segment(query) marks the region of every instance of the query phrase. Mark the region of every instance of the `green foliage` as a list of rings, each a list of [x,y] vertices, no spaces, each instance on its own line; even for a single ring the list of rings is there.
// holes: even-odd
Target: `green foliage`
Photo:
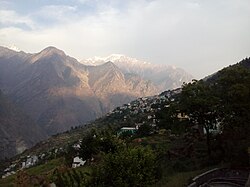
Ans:
[[[65,160],[65,164],[70,167],[71,167],[73,159],[75,156],[77,151],[71,146],[73,145],[69,145],[66,150],[65,154],[64,155]]]
[[[125,132],[121,132],[119,135],[122,139],[126,140],[130,139],[133,135],[133,132],[129,131],[123,131]]]
[[[180,97],[180,105],[181,111],[185,112],[189,117],[189,121],[194,125],[198,125],[201,134],[202,133],[204,128],[206,130],[207,148],[208,153],[209,157],[211,153],[210,136],[210,130],[216,128],[218,115],[217,110],[219,102],[219,100],[217,96],[216,98],[213,91],[213,87],[206,83],[202,80],[198,81],[192,81],[194,82],[188,84],[184,84]]]
[[[113,154],[107,154],[104,158],[101,164],[96,170],[93,177],[92,186],[122,186],[120,187],[127,186],[145,186],[154,183],[156,179],[156,170],[157,166],[156,161],[156,157],[152,150],[148,148],[136,147],[138,148],[125,148],[118,151]]]
[[[249,157],[247,154],[247,150],[250,145],[250,127],[249,123],[250,119],[250,63],[250,59],[246,59],[236,65],[223,69],[207,80],[194,81],[183,85],[181,94],[176,94],[173,102],[166,103],[168,107],[165,108],[157,113],[157,117],[160,121],[158,125],[161,128],[170,129],[172,133],[182,135],[187,132],[192,137],[190,143],[186,145],[193,149],[192,155],[202,163],[207,159],[207,164],[218,163],[221,161],[228,161],[237,166],[247,166],[249,163]],[[199,141],[203,142],[204,137],[206,139],[207,155],[203,155],[203,148],[198,148]],[[188,116],[188,119],[183,120],[179,118],[178,113],[184,114]],[[182,165],[178,161],[175,166],[177,168]],[[195,135],[194,133],[198,128],[199,136]],[[219,134],[214,134],[215,131]]]
[[[202,130],[204,127],[207,131],[207,129],[212,129],[214,128],[216,123],[218,102],[219,100],[218,98],[214,96],[213,92],[213,88],[202,80],[198,81],[192,81],[194,82],[188,84],[184,84],[180,97],[180,109],[188,115],[191,123],[194,124],[198,124]]]
[[[118,150],[119,144],[118,140],[115,136],[111,135],[107,135],[105,136],[100,139],[99,140],[99,150],[105,153],[113,153]]]
[[[189,124],[187,119],[183,119],[183,120],[178,119],[178,114],[181,112],[179,104],[178,101],[179,103],[178,99],[177,101],[170,103],[165,103],[169,106],[167,107],[165,107],[161,110],[156,113],[156,118],[160,120],[158,124],[157,124],[159,128],[164,128],[170,130],[171,130],[172,133],[177,134],[182,134],[189,129],[187,125]]]
[[[222,161],[230,162],[232,165],[245,167],[249,165],[249,156],[247,152],[250,146],[250,127],[249,123],[250,119],[250,69],[250,59],[246,59],[243,63],[224,69],[211,78],[206,81],[202,80],[183,85],[182,93],[175,95],[174,101],[169,100],[161,107],[166,106],[156,114],[156,118],[160,120],[158,124],[160,128],[168,129],[165,134],[156,134],[149,136],[151,129],[150,125],[144,125],[139,128],[138,134],[144,138],[137,138],[141,141],[132,140],[136,137],[129,134],[124,134],[118,137],[114,136],[112,128],[100,132],[92,131],[86,134],[83,138],[79,152],[75,152],[70,146],[64,158],[67,162],[67,166],[71,165],[71,161],[77,153],[84,160],[95,158],[93,162],[87,162],[87,166],[82,167],[75,169],[59,167],[52,173],[51,180],[59,186],[147,186],[155,183],[161,176],[160,168],[165,171],[162,172],[164,176],[162,185],[169,186],[182,186],[187,185],[188,180],[201,170],[193,173],[189,171],[206,167],[208,165],[217,164]],[[30,175],[39,175],[42,173],[51,173],[54,167],[60,166],[57,160],[56,164],[52,162],[43,165],[28,169],[26,173],[18,173],[17,183],[24,185],[30,185],[29,181],[34,179]],[[211,130],[219,128],[219,134],[212,134]],[[37,184],[41,181],[48,182],[42,178],[35,178]],[[187,115],[189,117],[184,119],[179,117],[180,113]],[[88,166],[94,172],[83,172]],[[137,116],[136,122],[140,122],[141,118]],[[125,123],[118,123],[117,129]],[[199,132],[193,128],[198,126]],[[102,158],[96,159],[96,155]],[[134,124],[132,119],[129,123]],[[204,134],[203,129],[207,132]],[[151,148],[146,147],[147,144]]]
[[[217,78],[215,87],[217,92],[216,93],[220,98],[220,113],[222,133],[222,142],[226,157],[229,161],[235,165],[245,166],[249,164],[249,157],[247,153],[247,150],[250,145],[250,127],[249,123],[250,119],[250,99],[250,68],[249,70],[250,59],[245,59],[244,61],[235,66],[230,67],[222,70]]]
[[[28,174],[34,175],[38,175],[46,173],[50,171],[59,166],[63,166],[64,164],[64,159],[62,158],[57,158],[59,159],[55,159],[51,160],[44,164],[36,166],[37,167],[32,167],[28,169],[27,170]]]
[[[57,186],[62,187],[66,186],[69,187],[75,187],[75,186],[79,187],[83,187],[87,186],[87,183],[89,174],[85,172],[79,171],[81,170],[61,168],[58,168],[54,170],[53,174],[52,179],[55,183]]]
[[[112,134],[112,131],[108,130],[103,130],[98,133],[96,132],[89,133],[84,136],[81,143],[79,152],[79,156],[84,160],[88,160],[92,158],[95,154],[96,155],[101,152],[106,153],[113,153],[117,150],[121,143],[121,141],[119,141],[117,137]]]
[[[150,135],[150,133],[151,133],[153,129],[152,126],[151,126],[148,124],[145,124],[141,125],[138,129],[137,134],[142,137]]]
[[[180,109],[188,115],[191,123],[199,125],[200,133],[204,128],[206,131],[207,144],[209,156],[212,150],[214,155],[217,150],[211,143],[211,130],[219,127],[222,133],[212,139],[214,139],[213,143],[219,145],[221,150],[216,154],[220,154],[220,156],[216,155],[217,158],[222,157],[223,153],[225,159],[236,165],[245,166],[249,164],[249,158],[247,155],[247,150],[250,145],[250,128],[249,124],[250,116],[250,71],[249,67],[250,59],[246,59],[243,61],[236,65],[224,69],[220,71],[214,76],[205,82],[202,80],[183,85],[182,93],[180,94],[179,103]],[[233,162],[237,161],[237,163]]]
[[[84,160],[88,160],[91,159],[94,154],[98,153],[98,141],[96,137],[97,136],[95,132],[91,132],[91,133],[86,134],[83,138],[80,146],[81,148],[79,152],[79,156]]]

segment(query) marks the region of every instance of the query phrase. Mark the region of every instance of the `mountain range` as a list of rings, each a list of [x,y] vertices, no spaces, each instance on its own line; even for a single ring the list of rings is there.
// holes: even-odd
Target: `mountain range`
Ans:
[[[96,57],[83,60],[80,62],[86,65],[88,65],[97,66],[105,63],[110,61],[114,63],[124,74],[135,74],[146,80],[150,80],[155,86],[157,89],[158,93],[162,92],[169,89],[174,89],[179,87],[184,83],[182,82],[187,82],[191,81],[193,77],[182,69],[174,66],[163,64],[154,64],[133,58],[125,56],[126,55],[116,54],[112,54],[112,55],[105,57]]]
[[[25,146],[16,143],[13,150],[21,150],[22,147],[28,147],[50,135],[68,130],[73,126],[77,126],[85,123],[103,115],[117,106],[127,103],[139,97],[154,95],[165,89],[169,89],[179,86],[184,82],[190,81],[191,76],[180,69],[161,65],[154,65],[131,58],[123,56],[119,58],[111,58],[104,60],[97,65],[84,64],[85,61],[79,62],[75,59],[66,55],[63,51],[53,47],[48,47],[38,53],[32,54],[21,51],[18,52],[4,47],[0,47],[0,88],[3,94],[11,104],[7,109],[11,111],[16,108],[21,112],[16,112],[29,121],[15,120],[11,121],[12,127],[8,129],[3,116],[0,117],[1,127],[0,136],[5,138],[5,142],[0,144],[4,145],[8,142],[16,141],[18,138],[23,140]],[[27,130],[35,133],[29,134],[19,132],[19,128],[26,132]],[[34,132],[43,132],[39,136]],[[0,106],[5,109],[6,105]],[[10,115],[9,120],[13,119]]]
[[[226,177],[220,181],[224,184],[226,179],[232,181],[236,184],[240,184],[244,187],[249,175],[249,161],[247,152],[249,145],[249,104],[250,58],[246,58],[240,62],[225,68],[217,72],[210,76],[205,80],[195,81],[180,88],[172,90],[168,90],[158,95],[148,97],[140,98],[122,106],[118,107],[104,116],[90,123],[86,126],[81,126],[60,134],[51,137],[12,159],[8,160],[0,166],[0,171],[6,179],[1,179],[0,184],[4,186],[9,183],[16,184],[15,176],[9,176],[20,169],[24,164],[27,169],[24,169],[28,174],[32,172],[30,179],[38,178],[44,175],[48,181],[52,179],[58,182],[55,177],[52,177],[56,168],[64,168],[62,176],[70,179],[63,184],[79,184],[79,178],[76,172],[86,172],[90,179],[94,178],[91,171],[99,167],[103,168],[103,162],[110,156],[111,160],[107,165],[114,165],[113,160],[115,159],[116,163],[127,158],[127,154],[121,154],[121,159],[117,159],[117,151],[131,148],[146,147],[153,150],[154,154],[158,154],[157,162],[165,176],[158,179],[158,182],[153,186],[160,186],[165,183],[168,186],[184,186],[190,183],[195,186],[201,177],[194,177],[199,173],[209,170],[209,172],[205,172],[202,176],[215,171],[215,175],[220,170],[223,174],[227,169],[229,175],[245,176],[239,180],[234,181],[230,178]],[[212,130],[209,134],[213,137],[211,143],[211,157],[208,156],[207,133],[199,132],[197,127],[204,124],[191,121],[192,115],[185,116],[181,115],[181,111],[189,111],[184,107],[194,108],[195,112],[209,120],[212,118],[209,114],[216,115],[218,120],[213,121],[212,123],[219,124],[219,128],[211,126]],[[182,182],[170,183],[166,182],[165,177],[170,178],[174,176],[179,176],[182,172],[193,173]],[[71,163],[75,164],[75,157],[78,161],[80,156],[87,160],[86,165],[78,165],[78,169],[71,168]],[[139,125],[138,131],[131,133],[121,133],[124,128],[130,130]],[[228,168],[217,169],[217,165],[221,163],[226,164]],[[136,159],[144,157],[145,149],[142,149]],[[0,95],[0,103],[7,98]],[[30,163],[30,158],[36,158],[31,165],[26,163]],[[119,168],[116,172],[123,169],[128,165],[126,160],[125,167]],[[140,172],[142,167],[138,166],[136,173]],[[198,183],[208,184],[206,179]],[[135,162],[131,162],[128,167],[133,167]],[[41,181],[30,180],[37,184]],[[133,156],[129,156],[129,160],[133,160]],[[241,170],[236,170],[233,168],[244,168]],[[110,181],[110,174],[106,180]],[[199,84],[201,84],[197,87],[190,87]],[[156,169],[151,167],[150,172]],[[115,145],[120,145],[118,150]],[[172,172],[168,175],[170,168]],[[190,102],[185,102],[187,98]],[[112,167],[107,171],[112,171]],[[87,158],[86,159],[86,155],[91,155]],[[120,136],[116,136],[119,132]],[[35,161],[39,159],[38,163]],[[212,167],[216,168],[211,170]]]

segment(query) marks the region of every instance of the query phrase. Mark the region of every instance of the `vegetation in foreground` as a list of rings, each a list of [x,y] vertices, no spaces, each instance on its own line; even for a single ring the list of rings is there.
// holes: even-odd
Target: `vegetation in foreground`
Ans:
[[[249,70],[250,59],[246,59],[234,66],[223,69],[214,76],[206,80],[194,81],[188,84],[184,84],[181,92],[173,95],[164,103],[157,107],[162,109],[155,113],[157,122],[157,126],[153,127],[148,124],[142,124],[136,134],[124,133],[117,137],[117,128],[108,128],[100,130],[94,129],[83,135],[82,140],[78,149],[74,149],[69,145],[67,151],[62,154],[55,160],[48,160],[45,164],[20,171],[15,175],[5,179],[0,180],[0,185],[19,186],[28,186],[45,185],[53,182],[58,186],[148,186],[152,185],[161,186],[184,186],[188,184],[191,178],[209,168],[225,163],[233,167],[249,167],[249,159],[248,150],[250,146],[250,128],[249,124],[250,116],[249,112],[250,110],[250,68]],[[71,168],[71,164],[72,158],[77,155],[87,161],[85,165],[75,169]],[[132,119],[126,121],[129,127],[134,123]]]

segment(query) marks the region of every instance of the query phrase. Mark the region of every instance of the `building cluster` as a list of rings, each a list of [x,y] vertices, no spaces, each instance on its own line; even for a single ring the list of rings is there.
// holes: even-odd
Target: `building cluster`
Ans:
[[[107,117],[116,118],[119,120],[121,120],[126,123],[127,121],[128,126],[123,126],[117,134],[121,134],[125,132],[129,132],[133,134],[139,129],[141,125],[146,124],[150,125],[154,129],[156,128],[157,124],[159,121],[156,116],[156,113],[161,110],[162,110],[163,107],[170,107],[169,102],[171,102],[171,98],[170,100],[171,95],[159,95],[155,96],[147,97],[140,98],[136,100],[117,108],[111,112],[107,114]],[[141,121],[136,121],[139,119]]]
[[[24,157],[20,157],[19,159],[12,162],[11,165],[6,168],[3,172],[2,178],[5,178],[16,173],[17,172],[24,169],[29,168],[36,165],[40,162],[45,161],[48,159],[49,159],[54,156],[59,154],[65,150],[62,148],[55,148],[57,149],[53,149],[47,152],[42,153],[38,155],[29,155]]]
[[[4,175],[3,173],[2,178],[5,178],[16,173],[15,168],[16,168],[16,164],[12,164],[4,170]]]
[[[3,173],[2,178],[5,178],[9,176],[14,174],[20,170],[25,169],[23,168],[28,168],[37,164],[39,159],[38,160],[38,156],[34,155],[32,156],[27,156],[26,158],[22,159],[22,161],[18,160],[20,161],[15,161],[15,163],[13,163],[8,167],[4,170],[4,175]]]
[[[181,89],[177,89],[175,90],[163,92],[161,95],[159,95],[148,97],[143,97],[133,101],[120,107],[118,107],[111,112],[106,115],[107,118],[111,117],[116,118],[125,122],[129,121],[132,118],[142,120],[139,122],[135,122],[131,125],[127,127],[122,127],[120,132],[127,131],[136,132],[140,126],[144,124],[148,124],[152,126],[152,127],[156,127],[158,120],[155,114],[163,108],[169,107],[171,102],[174,101],[174,95],[180,93]],[[56,148],[44,153],[38,155],[34,155],[26,156],[25,158],[21,158],[17,160],[4,170],[4,175],[3,173],[2,178],[15,174],[17,171],[37,165],[40,162],[48,160],[65,151],[65,148]],[[72,166],[73,168],[77,167],[82,166],[87,162],[79,157],[77,156],[72,159]],[[73,145],[73,148],[79,149],[81,143],[79,139],[79,142]],[[183,118],[187,116],[179,116]]]
[[[32,166],[36,165],[36,164],[38,161],[38,156],[34,155],[35,156],[27,156],[27,159],[26,160],[22,162],[22,168],[21,166],[22,169],[31,167]]]
[[[124,121],[126,121],[128,118],[140,115],[142,115],[146,116],[146,121],[152,120],[153,122],[155,119],[155,113],[160,110],[162,109],[162,108],[169,99],[167,96],[163,95],[161,96],[156,96],[146,97],[140,98],[136,100],[115,109],[111,112],[107,114],[107,117],[112,117],[117,115],[121,117],[123,120]]]

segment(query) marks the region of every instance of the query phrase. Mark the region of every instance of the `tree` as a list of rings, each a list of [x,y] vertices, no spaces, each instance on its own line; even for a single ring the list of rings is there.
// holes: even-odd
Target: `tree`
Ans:
[[[66,165],[70,167],[72,166],[73,158],[76,156],[77,152],[74,147],[71,146],[73,145],[68,145],[68,146],[64,155],[65,163]]]
[[[211,154],[210,136],[211,136],[210,130],[216,128],[216,126],[218,122],[218,115],[217,110],[219,99],[214,95],[213,91],[213,87],[202,80],[198,81],[194,80],[192,83],[184,84],[182,91],[180,95],[180,101],[179,101],[181,111],[188,115],[190,122],[195,125],[198,125],[201,134],[205,129],[207,148],[208,156],[212,155]]]
[[[105,131],[99,140],[99,145],[100,151],[104,152],[105,153],[113,153],[119,148],[120,144],[120,143],[117,137],[112,134],[111,132],[107,132]]]
[[[83,138],[80,146],[79,155],[83,160],[88,160],[92,158],[92,156],[96,154],[96,152],[97,154],[99,149],[98,145],[99,147],[97,136],[95,132],[90,132],[92,133],[87,133]]]
[[[249,101],[250,95],[250,59],[245,59],[240,63],[234,66],[229,67],[224,69],[220,71],[215,82],[216,88],[215,86],[216,93],[220,99],[219,109],[222,132],[223,146],[227,154],[225,154],[231,163],[233,162],[238,165],[238,164],[243,165],[249,164],[249,158],[247,152],[248,147],[250,147],[250,127],[249,123],[250,119],[250,99]]]
[[[159,119],[158,126],[158,127],[168,129],[172,132],[176,134],[180,134],[187,130],[188,125],[187,121],[189,120],[185,119],[181,119],[183,120],[178,119],[178,114],[180,111],[180,107],[178,101],[173,101],[175,102],[167,103],[169,107],[165,107],[161,110],[156,113],[156,118]]]
[[[141,125],[138,129],[137,134],[140,136],[146,136],[150,135],[150,134],[152,131],[152,126],[151,126],[148,124],[145,124]]]
[[[93,175],[93,180],[91,186],[119,186],[123,187],[128,186],[145,186],[154,183],[156,179],[156,156],[150,148],[144,148],[140,147],[134,148],[126,148],[126,147],[112,154],[110,153],[105,156],[102,163],[96,170]]]

